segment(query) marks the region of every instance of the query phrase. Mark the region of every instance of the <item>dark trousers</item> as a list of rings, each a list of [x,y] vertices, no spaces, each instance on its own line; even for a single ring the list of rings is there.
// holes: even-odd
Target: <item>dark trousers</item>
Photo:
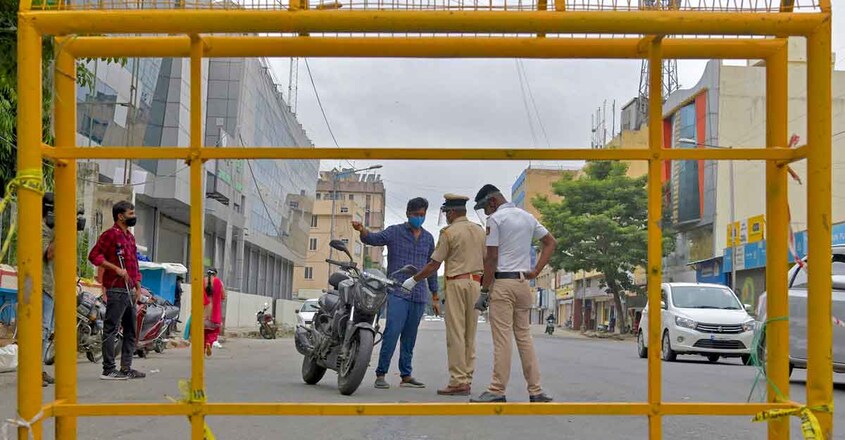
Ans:
[[[401,377],[410,377],[412,373],[412,359],[420,322],[426,307],[427,303],[417,303],[391,294],[388,299],[386,327],[384,332],[376,374],[378,376],[384,376],[388,371],[397,343],[400,344],[399,369]]]
[[[136,344],[136,314],[133,295],[124,289],[109,289],[106,293],[107,298],[106,313],[103,330],[103,369],[105,373],[115,370],[115,339],[122,324],[123,333],[121,355],[121,369],[130,369]]]

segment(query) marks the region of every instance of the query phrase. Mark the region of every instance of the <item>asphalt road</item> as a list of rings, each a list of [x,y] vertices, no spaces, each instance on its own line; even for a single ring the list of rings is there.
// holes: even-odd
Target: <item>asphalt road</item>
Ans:
[[[643,417],[420,417],[368,418],[222,417],[208,418],[217,439],[444,440],[510,440],[518,438],[545,439],[647,439],[647,420]],[[294,349],[292,338],[270,341],[242,339],[227,341],[207,363],[207,393],[211,401],[392,402],[461,401],[465,398],[436,396],[435,390],[446,383],[445,334],[442,322],[425,322],[420,333],[414,365],[415,375],[429,386],[423,390],[399,388],[395,358],[389,380],[393,386],[390,390],[374,390],[371,374],[353,397],[343,397],[336,391],[336,375],[330,371],[318,386],[303,385],[300,376],[301,357]],[[647,395],[646,362],[636,356],[634,342],[590,339],[558,334],[554,336],[537,335],[534,340],[540,357],[544,388],[559,401],[644,401]],[[100,367],[82,360],[79,365],[79,401],[84,402],[166,402],[165,395],[177,396],[177,381],[189,375],[189,349],[171,349],[160,355],[152,353],[148,359],[135,359],[135,367],[150,374],[144,381],[108,382],[98,380]],[[741,366],[736,359],[711,365],[701,358],[681,358],[680,362],[664,364],[664,397],[666,401],[745,402],[754,381],[755,368]],[[189,438],[189,424],[184,417],[138,418],[88,418],[79,420],[79,439],[112,439]],[[746,417],[676,417],[664,419],[664,439],[766,439],[765,424],[754,424]],[[489,328],[482,323],[478,339],[478,366],[473,393],[483,392],[491,373],[492,349]],[[9,373],[0,375],[0,416],[3,420],[15,414],[15,377]],[[845,438],[845,375],[835,375],[835,424],[838,428],[837,438]],[[510,401],[528,401],[516,355],[508,395]],[[791,395],[802,400],[805,394],[805,372],[797,370],[792,378]],[[46,421],[44,438],[52,438],[53,421]],[[45,401],[52,400],[52,387],[45,389]],[[800,438],[797,423],[793,422],[793,438]]]

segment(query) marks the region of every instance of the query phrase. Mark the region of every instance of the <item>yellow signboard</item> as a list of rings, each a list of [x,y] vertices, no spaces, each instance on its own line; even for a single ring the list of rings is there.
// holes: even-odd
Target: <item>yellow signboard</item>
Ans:
[[[765,236],[765,217],[761,214],[744,220],[735,222],[727,225],[726,247],[734,247],[744,244],[758,242],[763,240]]]

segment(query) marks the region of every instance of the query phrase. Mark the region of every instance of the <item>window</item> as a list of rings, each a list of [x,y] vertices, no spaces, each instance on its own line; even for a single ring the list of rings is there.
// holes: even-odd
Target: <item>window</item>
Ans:
[[[317,228],[318,226],[318,216],[316,215],[312,215],[311,222],[311,228]]]
[[[586,282],[586,287],[588,288],[592,287],[592,279],[587,279]]]
[[[304,276],[306,280],[310,280],[313,279],[313,268],[311,267],[305,267],[304,270]]]
[[[318,193],[320,192],[316,193],[316,200],[321,200],[322,196],[322,193]]]
[[[354,194],[349,194],[349,199],[350,201],[354,200]]]
[[[342,207],[341,206],[340,211],[342,213],[348,213],[348,207],[344,207],[346,206]]]
[[[309,250],[314,251],[318,250],[317,249],[317,238],[310,238],[309,245]]]
[[[289,204],[290,208],[294,209],[298,209],[299,205],[298,201],[290,201]]]

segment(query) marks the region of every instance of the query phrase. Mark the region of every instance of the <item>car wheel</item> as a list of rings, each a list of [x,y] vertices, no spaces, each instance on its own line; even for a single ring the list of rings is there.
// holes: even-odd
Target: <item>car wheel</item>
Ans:
[[[663,336],[662,351],[662,357],[664,361],[672,362],[676,360],[677,354],[671,347],[669,332],[665,331]]]
[[[648,350],[645,345],[643,332],[639,330],[637,337],[637,346],[638,356],[641,358],[647,358],[648,354]]]
[[[720,358],[720,356],[719,355],[711,354],[706,356],[709,362],[713,363],[717,363]]]

